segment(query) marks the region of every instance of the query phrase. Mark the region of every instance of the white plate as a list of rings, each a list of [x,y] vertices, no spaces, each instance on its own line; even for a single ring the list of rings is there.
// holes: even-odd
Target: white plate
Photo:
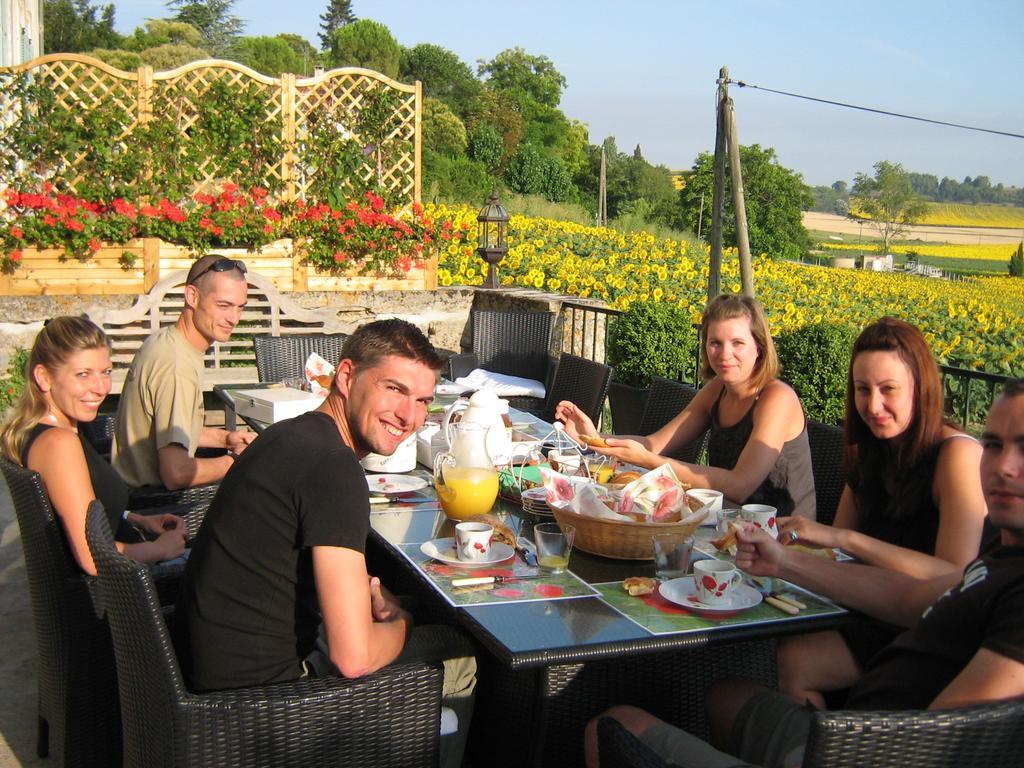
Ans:
[[[452,384],[443,383],[435,385],[434,394],[438,396],[443,396],[447,397],[458,396],[471,389],[467,387],[459,384],[450,383]]]
[[[660,594],[667,600],[694,612],[712,618],[723,618],[753,607],[762,602],[763,596],[755,589],[745,584],[739,584],[729,591],[727,601],[721,605],[707,605],[698,601],[693,575],[665,581],[659,587]]]
[[[372,474],[366,476],[369,491],[374,495],[394,496],[426,488],[428,484],[425,478],[398,474],[381,473],[383,474]]]
[[[490,566],[507,560],[515,555],[513,548],[501,542],[492,542],[487,559],[473,562],[460,560],[456,556],[453,537],[432,540],[423,543],[420,548],[421,552],[431,558],[444,563],[470,569]]]

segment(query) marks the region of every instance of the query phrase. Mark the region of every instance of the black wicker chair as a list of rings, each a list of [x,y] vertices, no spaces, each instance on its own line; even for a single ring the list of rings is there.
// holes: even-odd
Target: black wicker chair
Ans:
[[[426,664],[395,665],[354,681],[338,677],[319,678],[193,695],[186,689],[147,570],[116,552],[102,505],[94,501],[88,514],[87,539],[99,572],[100,601],[109,622],[121,684],[120,694],[124,725],[124,766],[255,766],[273,768],[320,766],[436,766],[439,752],[439,721],[442,674],[440,667]]]
[[[670,421],[684,409],[696,395],[698,390],[690,385],[662,377],[654,377],[639,431],[641,435],[648,435],[658,430]],[[709,432],[705,431],[701,436],[668,455],[672,458],[691,463],[698,463],[705,451]]]
[[[346,334],[336,333],[334,334],[291,334],[278,336],[264,335],[257,335],[253,337],[256,364],[259,380],[263,382],[279,382],[285,379],[304,376],[304,365],[311,352],[316,352],[334,367],[338,364]]]
[[[116,413],[101,413],[91,422],[78,422],[79,433],[88,440],[101,456],[110,462],[114,436],[116,429]]]
[[[219,483],[211,483],[203,485],[174,490],[151,486],[132,489],[127,509],[145,514],[155,510],[176,512],[184,518],[191,538],[196,535],[208,509],[219,487]]]
[[[913,766],[917,768],[1017,768],[1024,753],[1024,698],[1009,700],[960,709],[898,712],[822,711],[814,714],[802,765],[806,768],[877,768]],[[639,768],[664,768],[668,765],[612,718],[602,718],[598,725],[601,768],[632,766]]]
[[[844,436],[842,428],[807,419],[808,435],[816,497],[816,520],[823,524],[832,525],[846,481],[844,470]]]
[[[592,419],[595,425],[599,423],[607,393],[612,370],[610,366],[570,354],[564,353],[560,355],[551,386],[548,390],[544,410],[539,414],[546,422],[553,423],[555,408],[560,401],[567,400],[572,402]]]
[[[36,638],[37,714],[38,718],[37,755],[59,754],[65,766],[105,768],[121,764],[120,713],[112,645],[106,621],[97,615],[91,593],[96,581],[82,573],[70,550],[60,522],[53,510],[39,474],[0,458],[0,466],[7,482],[19,525],[30,594]]]
[[[601,768],[671,768],[670,764],[645,745],[616,719],[609,717],[601,717],[598,721],[598,749]]]
[[[176,490],[153,486],[133,488],[127,505],[129,510],[145,513],[157,509],[163,512],[174,512],[184,517],[189,529],[190,537],[195,535],[218,488],[218,482],[204,485]],[[98,415],[92,422],[79,422],[79,433],[105,458],[110,461],[117,420],[116,413]]]
[[[453,381],[479,367],[497,373],[532,379],[542,382],[550,389],[554,366],[550,351],[553,314],[549,312],[474,310],[471,314],[472,345],[470,352],[453,356],[449,359],[448,378]],[[543,411],[545,399],[530,397],[508,397],[511,407],[534,412]]]

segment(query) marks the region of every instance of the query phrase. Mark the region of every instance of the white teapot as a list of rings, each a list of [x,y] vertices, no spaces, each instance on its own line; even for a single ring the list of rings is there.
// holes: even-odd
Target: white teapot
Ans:
[[[461,413],[461,423],[474,423],[489,428],[486,440],[487,450],[496,465],[506,464],[510,460],[512,451],[512,441],[503,416],[508,413],[508,402],[500,399],[492,390],[479,390],[467,399],[462,397],[446,409],[443,431],[447,438],[449,447],[452,443],[451,426],[456,415]]]

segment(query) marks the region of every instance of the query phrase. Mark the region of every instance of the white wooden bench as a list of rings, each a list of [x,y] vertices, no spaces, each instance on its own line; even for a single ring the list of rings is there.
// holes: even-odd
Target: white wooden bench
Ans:
[[[216,384],[258,382],[252,337],[261,334],[279,335],[317,332],[330,333],[351,331],[352,325],[338,319],[336,310],[330,308],[304,309],[278,291],[267,278],[249,271],[246,276],[249,284],[248,302],[231,338],[225,342],[215,342],[207,352],[204,384],[208,391]],[[112,393],[120,394],[126,372],[140,346],[156,330],[176,322],[184,303],[183,293],[187,270],[179,270],[158,282],[147,294],[140,296],[133,306],[126,309],[110,309],[93,304],[87,311],[88,316],[104,329],[111,341],[114,366],[114,384]],[[363,319],[363,308],[352,307]]]

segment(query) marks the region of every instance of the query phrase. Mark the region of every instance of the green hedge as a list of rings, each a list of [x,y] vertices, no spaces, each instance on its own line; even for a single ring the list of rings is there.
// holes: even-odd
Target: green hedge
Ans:
[[[806,325],[778,335],[774,339],[782,368],[780,377],[798,392],[808,417],[830,424],[841,424],[844,417],[846,387],[850,353],[858,332],[846,325],[835,323],[819,323]]]

